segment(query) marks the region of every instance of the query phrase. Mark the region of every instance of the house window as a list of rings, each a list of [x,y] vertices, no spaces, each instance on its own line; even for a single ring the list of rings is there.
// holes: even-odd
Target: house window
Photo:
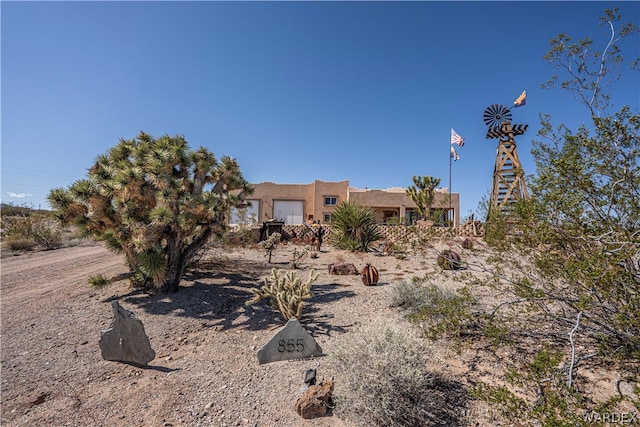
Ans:
[[[406,216],[406,221],[407,225],[415,224],[418,219],[419,219],[417,210],[407,209],[405,214]]]
[[[324,199],[324,205],[327,206],[336,206],[338,197],[336,196],[325,196]]]
[[[326,223],[331,223],[331,213],[323,213],[323,222]]]

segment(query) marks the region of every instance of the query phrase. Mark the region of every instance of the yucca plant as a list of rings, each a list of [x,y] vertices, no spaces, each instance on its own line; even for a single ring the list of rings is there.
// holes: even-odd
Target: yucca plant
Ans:
[[[332,213],[331,218],[332,227],[329,237],[331,244],[338,249],[342,249],[367,252],[371,244],[376,241],[381,239],[383,236],[375,220],[375,214],[371,208],[356,203],[351,201],[345,201],[340,203]]]

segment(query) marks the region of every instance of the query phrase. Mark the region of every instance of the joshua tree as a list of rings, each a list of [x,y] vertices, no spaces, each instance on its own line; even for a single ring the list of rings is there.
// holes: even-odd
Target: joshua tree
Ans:
[[[430,176],[413,176],[412,179],[415,184],[405,190],[407,195],[416,205],[419,217],[425,219],[429,219],[430,211],[434,201],[435,194],[435,190],[440,183],[440,178],[434,178]]]
[[[222,233],[231,207],[243,207],[245,195],[251,194],[252,189],[244,179],[236,161],[226,156],[219,161],[204,146],[192,152],[183,136],[163,136],[157,139],[142,131],[135,139],[122,140],[106,153],[98,156],[86,179],[78,180],[66,189],[52,189],[48,197],[57,219],[64,223],[76,224],[83,233],[103,241],[109,249],[125,255],[132,277],[134,287],[170,292],[177,291],[185,270],[197,252],[211,237]]]

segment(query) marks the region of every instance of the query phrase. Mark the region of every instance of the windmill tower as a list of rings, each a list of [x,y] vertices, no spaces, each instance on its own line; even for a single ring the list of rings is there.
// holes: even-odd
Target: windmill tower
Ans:
[[[496,209],[504,213],[508,212],[510,205],[520,200],[529,198],[524,179],[524,174],[516,148],[515,136],[525,134],[528,125],[516,124],[511,125],[511,112],[507,107],[497,104],[493,104],[486,109],[483,116],[484,122],[488,127],[486,139],[499,139],[493,176],[493,182],[490,200],[489,212]]]

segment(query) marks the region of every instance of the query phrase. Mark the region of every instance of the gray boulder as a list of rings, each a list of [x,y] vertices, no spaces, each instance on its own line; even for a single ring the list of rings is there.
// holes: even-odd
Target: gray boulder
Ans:
[[[294,316],[262,347],[258,350],[257,355],[260,364],[289,360],[301,360],[315,357],[322,356],[322,350],[315,340],[298,321]]]
[[[121,307],[117,301],[112,301],[112,308],[114,317],[109,329],[102,331],[99,341],[102,356],[104,360],[115,361],[140,366],[146,366],[149,362],[155,358],[155,353],[145,332],[142,322],[131,312]]]

